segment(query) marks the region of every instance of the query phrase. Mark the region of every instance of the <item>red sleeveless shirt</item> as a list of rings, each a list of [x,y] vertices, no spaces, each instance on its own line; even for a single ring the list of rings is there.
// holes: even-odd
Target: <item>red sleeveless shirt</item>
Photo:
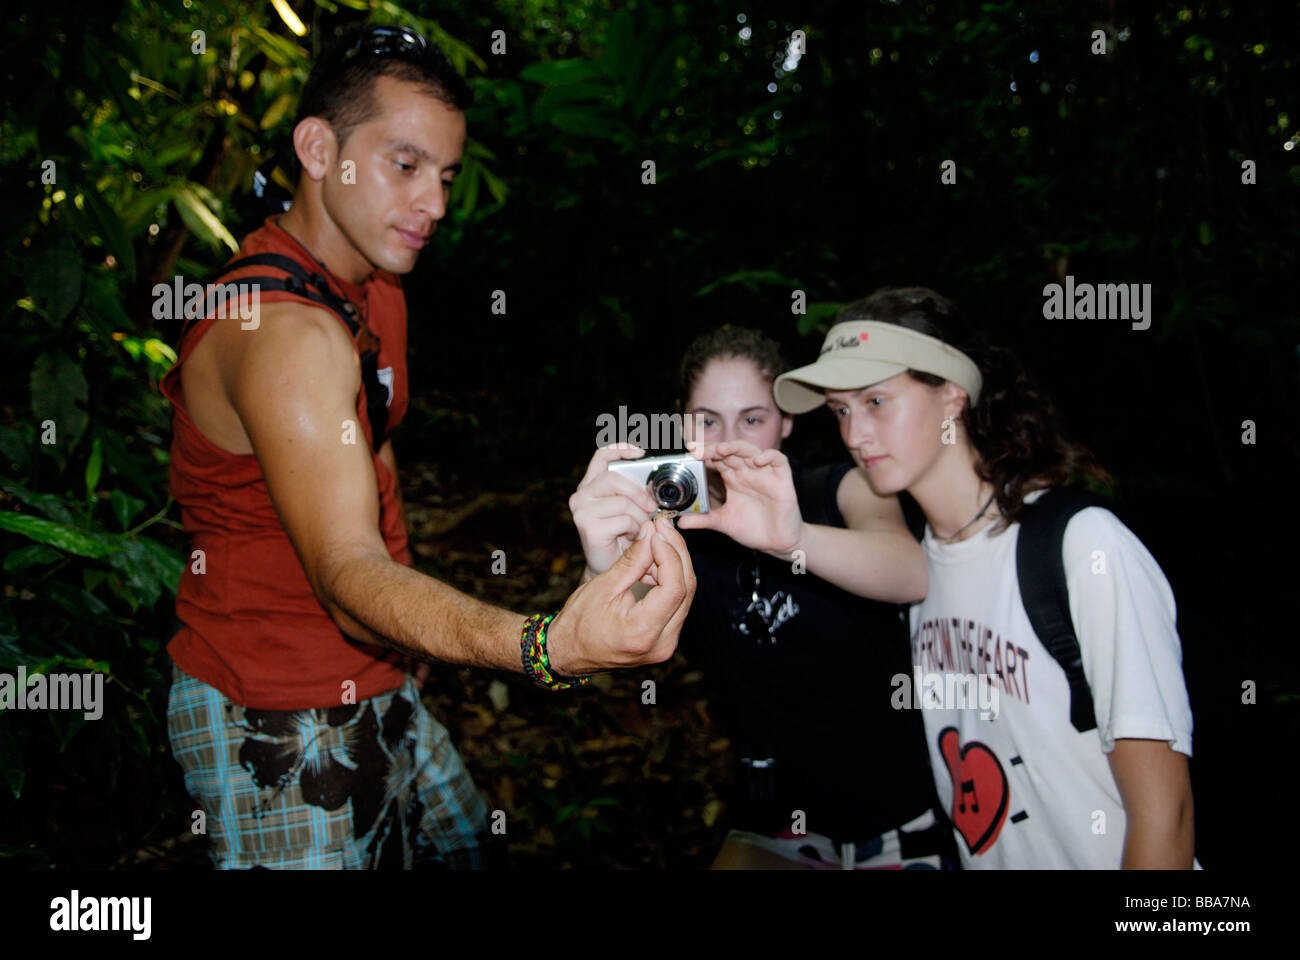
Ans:
[[[238,316],[197,320],[180,342],[178,360],[159,385],[173,407],[170,490],[180,507],[183,527],[193,538],[175,607],[182,626],[166,649],[183,670],[248,708],[282,710],[338,706],[352,680],[357,701],[401,686],[406,658],[394,650],[348,639],[321,606],[273,506],[256,454],[236,455],[213,444],[191,420],[184,406],[181,382],[185,361],[214,322],[240,323]],[[406,307],[399,277],[377,269],[361,286],[333,279],[337,287],[356,306],[381,342],[378,358],[381,383],[391,377],[388,424],[391,430],[407,410]],[[392,559],[410,566],[411,558],[398,504],[396,478],[374,451],[364,388],[357,393],[357,419],[374,462],[380,503],[380,529]],[[310,253],[279,225],[275,214],[245,238],[237,256],[276,252],[294,259],[311,272],[321,272]],[[282,276],[282,272],[252,265],[224,277],[229,284],[256,275]],[[288,291],[262,290],[261,303],[296,300],[319,306]],[[203,550],[202,574],[193,551]]]

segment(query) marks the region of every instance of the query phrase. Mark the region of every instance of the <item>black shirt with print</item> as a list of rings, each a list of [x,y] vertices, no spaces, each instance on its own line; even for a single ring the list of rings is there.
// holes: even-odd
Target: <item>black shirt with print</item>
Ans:
[[[729,807],[732,827],[774,834],[791,827],[796,809],[806,813],[806,830],[841,840],[865,840],[908,822],[936,805],[921,717],[917,711],[892,709],[893,677],[912,673],[905,606],[862,599],[786,562],[742,546],[716,532],[682,530],[699,583],[682,635],[682,653],[705,670],[738,764]],[[842,463],[806,471],[791,457],[790,462],[801,514],[806,522],[845,528],[835,496],[852,463]],[[770,780],[738,763],[742,757],[773,760]],[[758,567],[758,602],[753,601],[756,563]],[[765,623],[773,642],[761,642]]]

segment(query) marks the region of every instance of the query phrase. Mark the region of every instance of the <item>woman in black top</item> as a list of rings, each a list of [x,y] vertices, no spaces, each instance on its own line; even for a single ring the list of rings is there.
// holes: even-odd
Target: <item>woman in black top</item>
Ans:
[[[776,344],[756,331],[726,327],[697,339],[682,360],[682,404],[691,440],[747,444],[789,465],[803,523],[787,542],[795,548],[782,557],[748,548],[743,542],[772,542],[764,518],[779,515],[749,491],[728,485],[728,477],[710,472],[711,514],[695,515],[681,526],[697,576],[697,592],[680,639],[684,653],[705,668],[733,742],[737,772],[728,806],[732,827],[714,867],[937,867],[950,852],[948,833],[936,819],[933,786],[919,714],[891,708],[892,677],[910,673],[908,635],[900,604],[920,599],[927,589],[923,555],[894,497],[878,498],[850,462],[809,470],[777,450],[794,423],[775,406],[771,383],[786,368]],[[614,459],[642,454],[626,445],[597,450],[584,481],[569,501],[592,575],[609,567],[655,507],[647,490],[604,468]],[[687,527],[718,522],[727,533]]]

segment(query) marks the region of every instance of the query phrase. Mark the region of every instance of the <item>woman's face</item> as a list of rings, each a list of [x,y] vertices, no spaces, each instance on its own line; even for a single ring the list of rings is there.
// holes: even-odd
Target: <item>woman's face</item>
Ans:
[[[709,443],[742,440],[752,443],[761,449],[779,449],[781,440],[791,433],[793,417],[778,410],[774,401],[771,381],[764,378],[752,360],[727,357],[708,361],[685,404],[685,432],[687,440],[698,440]]]
[[[836,419],[843,442],[877,494],[882,496],[908,489],[924,478],[943,453],[945,446],[955,446],[960,438],[957,423],[944,423],[947,417],[959,417],[965,397],[964,391],[950,382],[938,387],[928,386],[903,373],[871,386],[853,391],[826,391],[826,402]]]

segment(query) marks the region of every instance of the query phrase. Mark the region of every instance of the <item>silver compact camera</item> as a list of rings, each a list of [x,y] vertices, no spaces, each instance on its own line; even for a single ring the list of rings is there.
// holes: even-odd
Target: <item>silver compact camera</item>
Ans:
[[[615,460],[608,465],[608,469],[623,474],[635,483],[647,486],[662,515],[674,516],[685,512],[702,513],[710,511],[704,462],[687,453],[630,460]]]

